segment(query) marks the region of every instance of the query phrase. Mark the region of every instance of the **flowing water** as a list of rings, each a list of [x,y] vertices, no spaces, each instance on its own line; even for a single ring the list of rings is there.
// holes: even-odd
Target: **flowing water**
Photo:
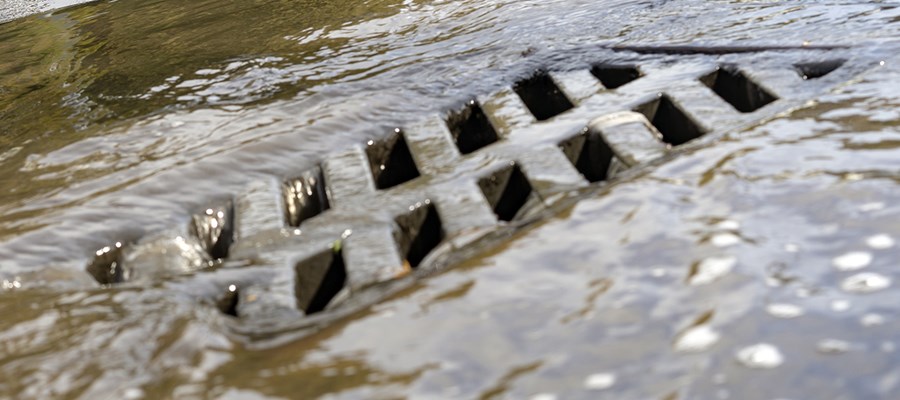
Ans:
[[[900,364],[896,355],[897,307],[898,171],[900,59],[888,59],[852,83],[782,117],[725,137],[613,185],[479,256],[311,336],[261,347],[231,333],[229,316],[157,287],[99,288],[83,270],[94,250],[127,233],[137,235],[181,223],[208,200],[234,193],[255,179],[290,176],[319,162],[322,154],[383,134],[426,113],[446,110],[473,95],[506,86],[541,65],[563,70],[587,65],[592,49],[609,44],[663,44],[854,45],[891,42],[898,34],[900,10],[886,3],[697,1],[230,1],[123,0],[85,4],[0,24],[0,396],[11,398],[659,398],[890,398],[900,390]]]

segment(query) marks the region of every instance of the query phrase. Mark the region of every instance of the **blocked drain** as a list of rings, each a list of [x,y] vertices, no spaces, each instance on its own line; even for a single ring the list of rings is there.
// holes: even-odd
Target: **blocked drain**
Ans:
[[[446,114],[425,116],[418,122],[331,155],[298,176],[259,183],[230,200],[202,210],[181,226],[136,240],[123,240],[95,252],[85,269],[101,285],[160,281],[174,275],[217,276],[223,287],[204,302],[250,326],[253,335],[271,329],[296,329],[324,324],[330,317],[371,304],[406,282],[457,261],[474,248],[491,246],[495,234],[509,231],[564,207],[595,188],[614,183],[622,176],[701,142],[789,110],[865,71],[873,60],[855,59],[836,51],[823,58],[822,50],[746,48],[693,48],[681,46],[599,51],[597,61],[570,70],[537,69],[515,84],[490,94],[479,94]],[[270,328],[262,329],[251,321],[267,319]]]

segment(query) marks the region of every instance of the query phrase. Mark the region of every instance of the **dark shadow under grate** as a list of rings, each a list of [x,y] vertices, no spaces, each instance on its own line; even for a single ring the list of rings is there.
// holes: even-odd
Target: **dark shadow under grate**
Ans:
[[[444,233],[442,223],[437,211],[433,204],[427,202],[407,214],[397,218],[396,222],[400,228],[401,236],[398,241],[400,248],[411,268],[415,268],[444,240]]]
[[[703,135],[706,131],[683,111],[668,96],[664,95],[654,100],[639,106],[633,110],[639,112],[645,115],[663,136],[663,141],[673,146],[677,146],[686,143]]]
[[[398,129],[394,134],[385,140],[368,142],[366,151],[377,189],[387,189],[414,179],[420,176],[419,172],[403,134]]]
[[[505,221],[512,221],[526,203],[532,194],[532,187],[528,180],[517,165],[512,165],[489,176],[481,178],[478,183],[487,200],[500,220]]]
[[[226,205],[207,209],[202,213],[193,215],[189,227],[190,232],[198,239],[206,252],[214,259],[221,259],[228,256],[229,249],[234,239],[234,210],[233,203],[229,201]]]
[[[579,172],[590,182],[599,182],[607,179],[609,171],[614,155],[611,148],[602,139],[599,134],[583,133],[561,143],[559,146]]]
[[[736,69],[729,67],[721,67],[714,72],[705,76],[699,80],[712,89],[717,95],[730,104],[737,110],[743,113],[752,112],[778,99],[751,80],[742,72]]]
[[[614,89],[631,82],[642,76],[640,72],[635,66],[619,65],[610,65],[600,64],[592,67],[590,71],[603,85],[606,89]]]
[[[316,313],[325,309],[332,300],[345,287],[347,275],[342,253],[336,243],[335,248],[298,263],[295,268],[296,275],[295,286],[295,294],[298,308],[304,311],[307,315]]]
[[[462,154],[468,154],[491,144],[499,140],[499,137],[478,103],[472,100],[461,110],[450,113],[446,120],[447,124],[457,146]]]
[[[304,173],[299,177],[285,181],[282,186],[282,190],[285,206],[285,218],[288,225],[296,227],[300,225],[303,221],[318,215],[330,207],[326,193],[326,189],[324,177],[321,168],[317,167],[312,170]]]
[[[516,83],[513,88],[537,120],[542,121],[553,117],[573,108],[573,105],[561,91],[549,75],[544,71],[539,71],[531,77]]]
[[[113,245],[105,247],[95,252],[95,256],[86,268],[87,272],[101,285],[110,285],[125,282],[128,278],[127,274],[122,265],[121,260],[122,256],[123,246],[121,242],[118,242]]]
[[[815,79],[820,78],[828,74],[841,67],[845,62],[845,60],[832,60],[828,61],[796,64],[794,66],[797,71],[804,80]]]

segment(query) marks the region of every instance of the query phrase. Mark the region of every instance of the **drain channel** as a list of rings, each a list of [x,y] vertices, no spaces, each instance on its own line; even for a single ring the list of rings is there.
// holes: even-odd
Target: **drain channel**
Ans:
[[[825,61],[797,62],[797,54],[785,62],[782,52],[772,56],[771,64],[742,62],[739,53],[713,49],[685,56],[679,47],[670,55],[643,53],[609,54],[609,62],[589,63],[578,71],[535,70],[529,77],[491,95],[483,95],[444,115],[434,115],[382,137],[356,145],[287,180],[276,180],[190,217],[187,224],[137,240],[123,241],[96,251],[86,270],[101,286],[168,279],[172,274],[224,274],[252,264],[254,269],[204,304],[213,304],[224,314],[249,322],[265,311],[280,316],[325,314],[379,299],[378,295],[359,294],[410,275],[421,276],[494,232],[504,232],[540,217],[540,211],[571,201],[588,186],[612,184],[627,170],[651,164],[701,136],[722,133],[774,115],[838,84],[824,75],[851,77],[837,69],[862,68],[838,53]],[[248,304],[267,296],[264,306]]]

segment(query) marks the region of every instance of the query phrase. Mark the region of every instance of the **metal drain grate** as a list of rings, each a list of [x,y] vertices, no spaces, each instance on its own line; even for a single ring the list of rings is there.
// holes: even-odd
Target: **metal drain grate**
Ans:
[[[317,325],[376,301],[412,275],[426,274],[463,256],[475,244],[539,218],[545,210],[561,208],[586,190],[678,152],[678,147],[698,143],[722,133],[741,129],[794,107],[862,73],[877,61],[833,49],[698,48],[603,49],[596,57],[615,61],[587,62],[583,68],[566,71],[539,69],[502,90],[472,99],[443,115],[432,115],[383,137],[328,156],[319,166],[291,179],[259,182],[220,206],[203,210],[182,227],[100,249],[86,269],[102,285],[163,280],[174,275],[203,276],[223,286],[218,295],[198,298],[249,325],[253,334]]]

